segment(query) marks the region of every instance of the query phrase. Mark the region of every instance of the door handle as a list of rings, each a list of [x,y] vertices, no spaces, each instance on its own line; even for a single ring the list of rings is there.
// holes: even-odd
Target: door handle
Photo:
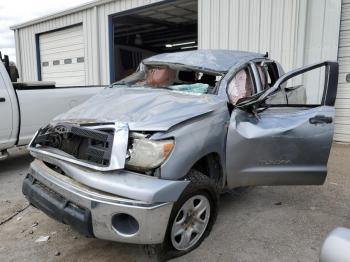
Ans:
[[[3,97],[0,97],[0,102],[5,102],[7,100]]]
[[[314,117],[309,119],[310,124],[320,124],[324,123],[329,124],[333,122],[333,118],[332,117],[328,117],[324,115],[317,115]]]

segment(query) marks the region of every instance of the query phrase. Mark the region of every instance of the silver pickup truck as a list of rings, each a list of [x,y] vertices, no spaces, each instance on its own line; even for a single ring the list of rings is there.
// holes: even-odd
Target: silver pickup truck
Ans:
[[[161,258],[166,259],[182,255],[196,248],[210,232],[217,216],[219,195],[223,190],[246,186],[271,185],[320,185],[324,183],[327,173],[327,165],[333,134],[338,71],[338,63],[328,61],[301,68],[285,74],[278,63],[261,54],[238,51],[214,50],[200,50],[156,55],[144,60],[134,74],[112,85],[86,102],[57,117],[49,124],[38,131],[29,146],[30,152],[35,158],[23,183],[23,193],[32,204],[53,218],[71,226],[85,235],[113,241],[142,244],[156,244]],[[320,71],[316,81],[303,83],[303,74]],[[319,81],[321,74],[324,78],[324,82]],[[316,89],[319,95],[312,95]]]

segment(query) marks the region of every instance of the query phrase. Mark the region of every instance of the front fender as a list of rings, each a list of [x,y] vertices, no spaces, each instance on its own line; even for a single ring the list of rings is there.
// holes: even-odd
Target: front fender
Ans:
[[[168,137],[175,137],[175,145],[171,154],[164,164],[160,167],[161,178],[165,179],[178,180],[183,179],[196,162],[205,156],[211,153],[217,153],[223,161],[225,158],[225,147],[227,131],[227,122],[229,118],[229,114],[227,108],[223,108],[222,110],[214,112],[202,118],[197,119],[167,133],[156,135],[157,139],[162,139]]]

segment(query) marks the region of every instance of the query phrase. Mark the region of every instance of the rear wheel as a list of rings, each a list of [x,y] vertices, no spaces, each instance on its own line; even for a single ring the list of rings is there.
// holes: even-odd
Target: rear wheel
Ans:
[[[201,243],[208,235],[216,219],[218,204],[218,190],[214,181],[200,172],[195,170],[191,170],[186,178],[191,181],[191,182],[174,205],[170,218],[164,242],[163,243],[160,248],[159,257],[161,261],[180,256],[185,254],[198,247]]]

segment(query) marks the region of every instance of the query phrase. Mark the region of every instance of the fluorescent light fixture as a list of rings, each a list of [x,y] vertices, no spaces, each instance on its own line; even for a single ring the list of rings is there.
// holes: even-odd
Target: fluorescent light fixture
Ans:
[[[184,42],[180,43],[168,44],[165,45],[166,48],[170,48],[180,46],[195,44],[197,43],[194,41],[190,41],[192,42]]]
[[[182,50],[189,49],[196,48],[199,46],[195,45],[193,46],[187,46],[179,48]]]

